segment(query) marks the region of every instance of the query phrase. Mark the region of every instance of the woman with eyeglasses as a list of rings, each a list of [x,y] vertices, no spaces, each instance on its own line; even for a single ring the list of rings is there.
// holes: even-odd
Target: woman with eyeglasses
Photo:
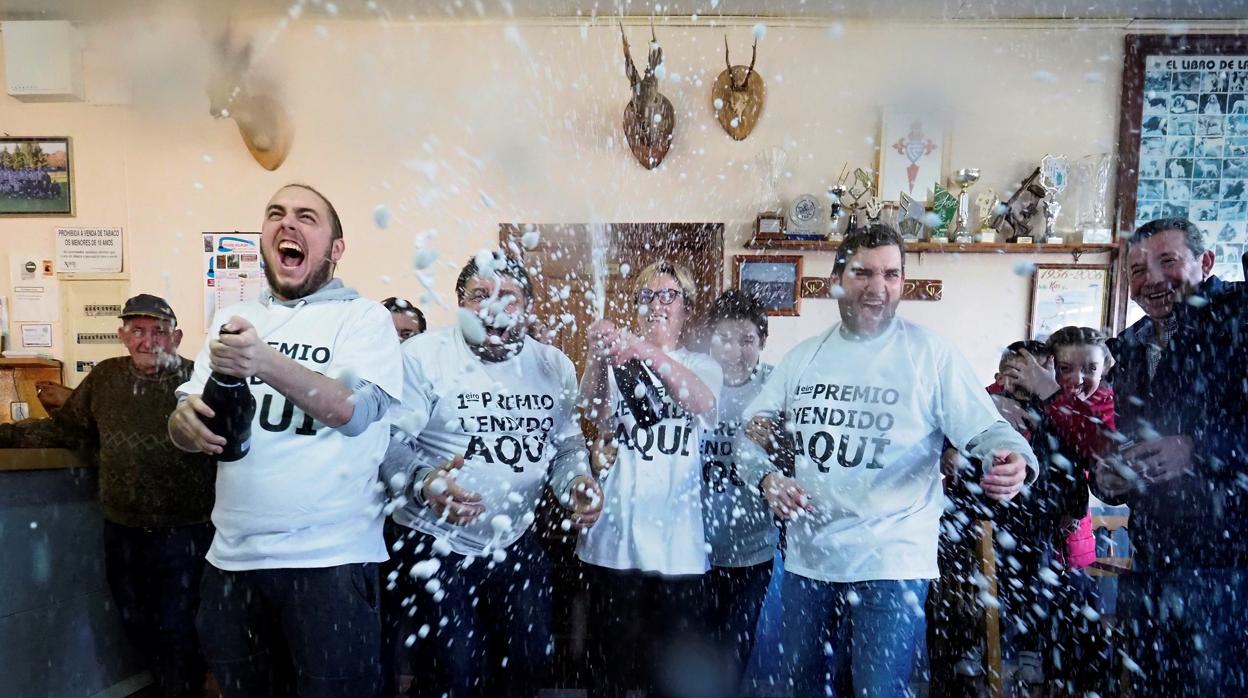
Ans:
[[[605,493],[604,513],[594,528],[581,533],[577,554],[585,563],[593,601],[591,627],[596,631],[599,673],[591,678],[592,696],[622,696],[631,688],[646,688],[652,696],[683,695],[676,682],[684,684],[695,676],[710,678],[721,671],[700,671],[687,660],[692,656],[706,656],[706,637],[697,626],[700,619],[700,580],[709,567],[702,517],[701,434],[716,423],[716,405],[722,384],[722,370],[712,358],[680,347],[681,334],[692,315],[697,290],[688,269],[662,261],[641,270],[634,284],[637,335],[604,319],[589,327],[589,362],[581,384],[582,414],[598,428],[599,441],[613,441],[614,463],[595,457],[594,468]],[[641,381],[633,397],[644,398],[642,390],[654,390],[653,415],[635,414],[630,405],[648,404],[644,399],[628,400],[617,383],[630,366],[650,380]]]

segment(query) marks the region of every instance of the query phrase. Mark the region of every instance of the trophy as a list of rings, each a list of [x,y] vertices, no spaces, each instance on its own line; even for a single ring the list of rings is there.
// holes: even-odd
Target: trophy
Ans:
[[[761,181],[762,187],[759,211],[779,213],[783,211],[784,207],[779,195],[779,182],[783,175],[788,153],[783,148],[774,147],[763,151],[756,156],[759,165],[763,175]]]
[[[980,179],[980,170],[976,168],[958,169],[950,180],[959,187],[959,192],[957,197],[956,224],[954,231],[955,241],[959,244],[968,244],[974,241],[972,234],[970,215],[970,197],[966,190]]]
[[[995,191],[988,187],[976,197],[975,202],[979,217],[978,219],[977,242],[990,244],[996,242],[996,233],[992,225],[1001,215],[998,209],[1000,202]]]
[[[1041,174],[1039,182],[1045,193],[1044,202],[1044,215],[1046,223],[1045,236],[1045,243],[1052,244],[1060,244],[1064,241],[1056,232],[1056,219],[1060,212],[1061,204],[1056,200],[1066,189],[1068,182],[1068,163],[1065,156],[1046,154],[1042,159],[1040,167]]]
[[[756,240],[775,240],[784,238],[784,226],[785,222],[784,207],[779,195],[779,182],[783,174],[787,155],[786,151],[777,146],[760,152],[756,157],[762,176],[759,180],[761,188],[754,236]]]
[[[871,195],[866,200],[863,205],[867,220],[871,224],[877,224],[881,222],[881,217],[884,207],[884,203],[878,197]]]
[[[844,236],[839,230],[840,219],[845,216],[843,198],[849,190],[843,184],[839,183],[828,188],[827,193],[830,202],[829,206],[830,216],[829,231],[827,235],[827,240],[837,242],[843,240]]]
[[[924,226],[922,222],[925,212],[925,206],[923,202],[915,200],[904,192],[899,194],[899,210],[897,216],[897,227],[905,242],[920,242]]]
[[[958,207],[958,200],[942,186],[936,184],[932,207],[939,220],[938,225],[933,228],[931,240],[934,243],[949,243],[949,229],[955,217]]]
[[[1041,174],[1041,167],[1036,167],[1021,183],[1011,196],[1002,203],[1004,210],[993,226],[999,232],[1007,237],[1009,243],[1025,244],[1034,243],[1030,222],[1047,193],[1037,182]]]
[[[1111,158],[1107,152],[1083,156],[1075,163],[1077,201],[1076,216],[1076,229],[1082,232],[1082,242],[1086,244],[1107,244],[1112,242],[1112,234],[1108,221],[1107,208]]]
[[[857,215],[862,206],[861,200],[870,194],[873,188],[869,175],[859,167],[854,173],[854,184],[849,188],[848,193],[852,201],[850,207],[850,214],[846,232],[850,233],[858,228],[858,220]]]

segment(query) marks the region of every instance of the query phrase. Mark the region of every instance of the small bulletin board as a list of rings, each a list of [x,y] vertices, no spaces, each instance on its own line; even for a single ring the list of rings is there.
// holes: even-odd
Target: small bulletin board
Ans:
[[[1044,340],[1057,329],[1068,326],[1088,327],[1103,330],[1107,327],[1111,274],[1109,265],[1038,265],[1033,274],[1031,304],[1029,315],[1028,338]]]

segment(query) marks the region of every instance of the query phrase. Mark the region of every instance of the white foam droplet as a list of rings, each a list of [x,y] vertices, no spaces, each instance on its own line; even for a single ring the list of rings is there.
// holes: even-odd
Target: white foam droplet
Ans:
[[[431,266],[438,259],[438,252],[433,249],[423,249],[416,252],[413,259],[413,267],[417,270],[422,270]]]
[[[478,316],[470,310],[461,307],[457,312],[458,320],[461,331],[466,341],[471,344],[479,345],[485,342],[487,334],[483,324]]]
[[[526,250],[532,250],[537,247],[540,241],[540,234],[536,231],[531,231],[524,234],[521,239],[521,243]]]
[[[491,526],[495,533],[501,535],[509,531],[512,526],[512,520],[510,516],[504,514],[500,514],[493,517],[490,522]]]
[[[429,558],[431,559],[422,560],[414,564],[410,571],[410,576],[422,579],[430,579],[441,568],[441,561],[436,558]]]
[[[762,40],[765,36],[767,32],[767,24],[759,22],[755,24],[753,28],[753,32],[754,36],[757,40]]]
[[[390,222],[391,216],[389,209],[384,205],[377,205],[373,212],[373,219],[376,226],[381,229],[387,228]]]
[[[447,555],[452,552],[452,548],[449,539],[445,537],[436,538],[431,547],[436,554],[443,555]]]
[[[1034,262],[1026,261],[1020,261],[1014,265],[1014,273],[1019,276],[1024,277],[1030,277],[1034,272],[1036,268],[1036,264]]]
[[[445,493],[450,485],[444,477],[437,477],[429,483],[430,493],[435,496],[438,496]]]
[[[398,472],[391,476],[389,480],[389,484],[392,490],[397,492],[401,492],[407,484],[407,478],[406,474],[402,472]]]
[[[713,101],[713,106],[715,110],[720,110],[724,107],[724,103],[722,99],[717,97]]]

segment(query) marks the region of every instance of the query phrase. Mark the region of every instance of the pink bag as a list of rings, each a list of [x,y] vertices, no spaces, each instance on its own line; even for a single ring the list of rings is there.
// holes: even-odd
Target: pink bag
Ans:
[[[1083,569],[1092,564],[1096,559],[1096,544],[1095,537],[1091,524],[1090,510],[1079,522],[1078,528],[1067,536],[1066,545],[1066,554],[1067,564],[1070,569]]]

